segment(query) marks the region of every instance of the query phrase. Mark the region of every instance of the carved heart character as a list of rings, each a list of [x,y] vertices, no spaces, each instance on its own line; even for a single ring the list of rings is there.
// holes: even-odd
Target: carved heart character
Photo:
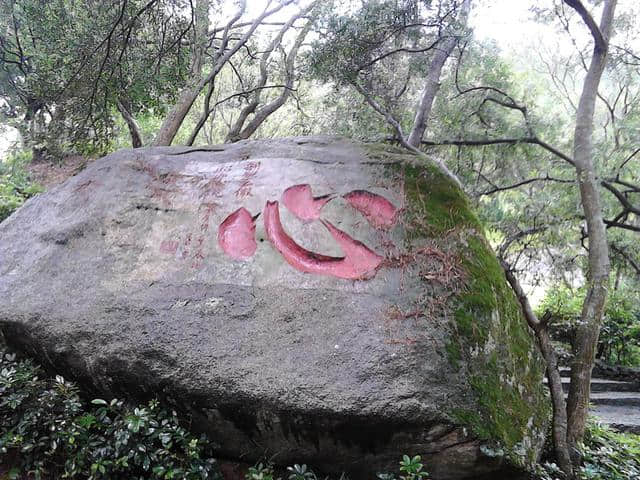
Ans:
[[[326,220],[320,220],[344,252],[344,257],[332,257],[309,251],[295,242],[284,229],[280,220],[279,205],[278,201],[267,201],[264,210],[264,225],[267,236],[270,242],[289,264],[299,271],[353,280],[368,279],[374,276],[384,259],[361,242],[356,240]],[[224,252],[233,258],[242,260],[251,257],[257,249],[255,238],[255,221],[259,214],[253,217],[245,208],[240,208],[231,214],[221,223],[218,233],[218,242]],[[365,190],[355,190],[343,196],[350,205],[364,215],[370,224],[376,228],[389,229],[395,224],[398,216],[398,209],[384,197]],[[304,221],[316,220],[320,218],[321,209],[335,196],[329,195],[313,197],[310,185],[302,184],[289,187],[283,192],[282,202],[295,216]]]
[[[289,264],[300,271],[317,274],[334,276],[339,278],[356,280],[370,278],[374,276],[383,259],[363,244],[337,228],[327,221],[321,221],[339,244],[345,255],[344,257],[334,257],[318,254],[305,249],[294,241],[286,232],[282,226],[280,219],[278,201],[267,201],[264,212],[264,223],[268,238],[272,244]]]
[[[257,248],[257,244],[255,240],[255,221],[259,215],[252,217],[249,211],[242,207],[229,215],[221,224],[218,231],[218,242],[223,251],[228,255],[235,259],[245,259],[251,257],[255,252]]]

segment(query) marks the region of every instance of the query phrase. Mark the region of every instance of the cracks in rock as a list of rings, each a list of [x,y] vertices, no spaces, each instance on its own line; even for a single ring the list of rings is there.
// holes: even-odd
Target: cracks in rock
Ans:
[[[175,212],[179,211],[177,209],[169,208],[163,208],[158,206],[152,205],[139,204],[135,204],[134,206],[136,210],[148,210],[161,211],[166,213],[171,212]]]
[[[294,142],[298,145],[303,145],[312,144],[322,146],[326,146],[330,144],[328,143],[330,142],[313,139],[301,139]]]
[[[345,162],[341,161],[330,162],[328,161],[318,160],[307,158],[298,158],[300,157],[293,159],[297,161],[301,161],[318,164],[325,166],[328,166],[345,165]]]
[[[438,454],[439,454],[449,449],[463,445],[471,443],[474,443],[478,440],[471,438],[470,438],[447,445],[439,449],[433,450],[424,450],[423,453],[427,455]]]
[[[403,164],[407,162],[401,160],[387,161],[375,161],[369,160],[354,162],[336,161],[332,162],[307,158],[299,158],[295,158],[296,161],[301,161],[313,163],[328,166],[358,165],[392,165]]]
[[[175,156],[184,155],[197,152],[222,152],[226,150],[226,147],[221,147],[223,148],[217,147],[213,147],[211,148],[201,148],[189,149],[184,151],[171,153],[167,153],[166,155],[171,156]]]
[[[408,163],[405,161],[399,160],[395,160],[393,161],[366,161],[358,162],[358,164],[363,165],[398,165]]]

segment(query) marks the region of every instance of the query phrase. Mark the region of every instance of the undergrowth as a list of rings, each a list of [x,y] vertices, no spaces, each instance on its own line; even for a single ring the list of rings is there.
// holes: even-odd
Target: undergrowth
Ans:
[[[26,168],[31,160],[31,154],[28,152],[10,154],[5,160],[0,160],[0,223],[18,208],[30,197],[40,192],[41,188],[30,180]]]
[[[614,432],[608,427],[591,419],[588,423],[584,440],[581,446],[582,463],[577,474],[577,480],[623,480],[640,479],[640,435]],[[563,480],[563,475],[555,463],[545,463],[539,466],[538,479],[543,480]]]
[[[109,401],[98,399],[88,402],[82,401],[77,387],[60,376],[48,378],[40,367],[29,359],[17,360],[15,355],[6,353],[0,344],[0,480],[43,480],[62,479],[105,480],[182,479],[189,480],[206,479],[223,480],[208,439],[204,435],[196,437],[183,427],[175,411],[170,411],[154,399],[145,405],[134,405],[115,399]],[[392,474],[378,474],[379,480],[425,480],[428,476],[419,456],[410,457],[405,455],[399,463],[399,476]],[[271,463],[260,463],[248,469],[245,475],[245,480],[282,480]],[[316,474],[305,465],[296,464],[286,469],[286,480],[318,480]]]
[[[121,400],[94,400],[89,404],[81,400],[77,387],[58,376],[52,379],[44,377],[42,369],[29,360],[16,361],[14,356],[0,351],[0,451],[3,467],[8,470],[1,479],[12,479],[32,478],[36,480],[65,478],[100,479],[221,479],[215,459],[211,455],[206,438],[194,436],[181,426],[176,413],[161,407],[156,400],[142,406],[132,406]]]

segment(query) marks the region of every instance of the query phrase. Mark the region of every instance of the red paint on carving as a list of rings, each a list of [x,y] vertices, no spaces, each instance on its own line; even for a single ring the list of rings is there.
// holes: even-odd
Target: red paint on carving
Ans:
[[[306,184],[302,184],[289,187],[284,192],[282,196],[282,202],[295,216],[302,220],[309,221],[319,219],[322,207],[333,198],[331,195],[326,195],[317,197],[313,197],[310,185]]]
[[[322,222],[340,246],[345,255],[344,259],[338,270],[342,273],[336,276],[343,278],[350,278],[356,272],[363,272],[357,278],[368,272],[374,273],[383,261],[383,257],[378,255],[362,243],[354,239],[344,232],[326,220],[322,220]]]
[[[179,243],[179,242],[171,240],[163,240],[160,245],[160,251],[163,253],[171,254],[175,254],[177,250]]]
[[[250,195],[253,187],[253,179],[256,175],[260,167],[260,162],[247,162],[244,167],[244,171],[242,176],[240,180],[240,185],[235,194],[237,199],[243,199]]]
[[[370,224],[376,228],[389,229],[395,224],[398,214],[398,209],[390,202],[386,198],[371,192],[364,190],[355,190],[343,196],[343,197],[350,205],[361,213],[366,217]]]
[[[280,220],[278,202],[267,201],[264,212],[264,224],[267,235],[271,243],[282,255],[289,264],[298,270],[305,272],[332,276],[347,279],[364,279],[373,277],[382,262],[383,258],[358,241],[354,239],[328,222],[322,222],[326,227],[345,253],[345,257],[332,257],[319,254],[305,249],[294,241],[284,230]]]
[[[200,219],[200,232],[207,232],[209,228],[209,220],[211,215],[217,208],[219,204],[208,202],[210,203],[202,203],[199,208],[198,211],[201,216]]]
[[[181,255],[179,256],[183,259],[185,259],[188,257],[189,253],[190,246],[192,238],[192,234],[188,233],[185,238],[183,242]]]
[[[196,251],[193,256],[193,261],[191,265],[192,268],[199,268],[201,267],[205,257],[203,252],[204,240],[204,236],[200,235],[196,241]]]
[[[218,243],[224,252],[233,258],[238,259],[244,259],[250,257],[255,253],[257,246],[255,239],[255,220],[247,210],[242,207],[230,214],[221,224],[218,231]]]
[[[163,185],[150,184],[149,187],[151,190],[151,197],[159,200],[161,204],[168,208],[172,207],[172,200],[173,194],[177,191],[174,189],[165,188]]]

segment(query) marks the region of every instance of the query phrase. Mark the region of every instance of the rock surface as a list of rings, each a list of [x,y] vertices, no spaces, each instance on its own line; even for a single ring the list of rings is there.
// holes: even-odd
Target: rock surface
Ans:
[[[433,167],[411,165],[425,161],[390,147],[363,145],[336,138],[302,137],[199,148],[169,147],[119,151],[97,161],[73,178],[28,202],[0,226],[0,329],[10,345],[37,357],[44,364],[102,395],[160,396],[194,416],[193,427],[208,431],[223,456],[250,461],[266,456],[281,464],[305,462],[329,473],[348,471],[352,477],[370,477],[375,471],[394,471],[402,454],[421,454],[433,479],[477,478],[536,460],[545,430],[548,404],[540,385],[543,371],[532,340],[478,222],[461,192]],[[499,449],[503,456],[485,456]]]

